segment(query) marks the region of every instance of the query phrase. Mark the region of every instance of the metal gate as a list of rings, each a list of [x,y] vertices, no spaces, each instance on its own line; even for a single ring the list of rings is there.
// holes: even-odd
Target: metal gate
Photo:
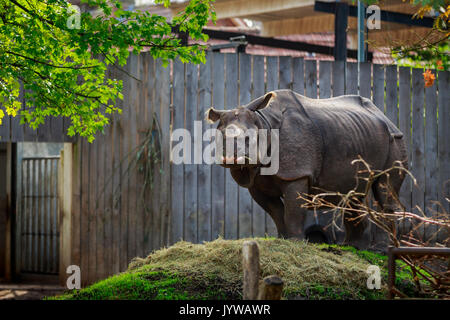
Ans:
[[[58,274],[59,266],[59,226],[58,174],[59,157],[24,157],[21,164],[20,195],[20,216],[18,228],[20,235],[20,273]]]

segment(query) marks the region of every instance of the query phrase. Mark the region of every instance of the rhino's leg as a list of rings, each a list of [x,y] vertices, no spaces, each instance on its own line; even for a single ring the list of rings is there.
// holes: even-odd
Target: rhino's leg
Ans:
[[[405,176],[405,172],[398,170],[391,170],[389,173],[389,182],[385,176],[380,177],[373,185],[372,189],[374,197],[385,212],[393,212],[398,206],[395,199],[398,195]],[[396,161],[402,161],[403,166],[407,169],[408,168],[407,157],[407,151],[403,139],[394,139],[391,144],[389,156],[384,169],[388,169],[393,166],[394,166]]]
[[[375,199],[384,212],[391,213],[395,211],[396,209],[400,209],[400,205],[397,201],[398,195],[405,175],[400,173],[395,170],[390,172],[389,183],[385,176],[379,178],[374,184],[372,188],[373,194]],[[391,230],[395,230],[397,228],[397,224],[395,219],[394,219],[388,223]]]
[[[283,216],[284,214],[284,206],[282,201],[280,197],[276,197],[267,195],[263,193],[255,187],[250,187],[248,190],[253,198],[272,218],[277,228],[279,238],[280,237],[287,237],[285,224]]]
[[[287,183],[283,191],[284,195],[284,205],[285,209],[284,214],[284,219],[286,226],[288,237],[300,239],[304,239],[304,221],[307,213],[306,209],[301,207],[302,201],[298,199],[298,195],[302,193],[308,193],[309,189],[308,180],[307,178],[303,178],[298,180]]]
[[[358,215],[354,213],[346,212],[344,215],[344,219],[345,237],[344,244],[352,246],[359,248],[365,248],[368,244],[368,240],[364,236],[364,232],[368,226],[368,222],[366,217],[358,217]]]

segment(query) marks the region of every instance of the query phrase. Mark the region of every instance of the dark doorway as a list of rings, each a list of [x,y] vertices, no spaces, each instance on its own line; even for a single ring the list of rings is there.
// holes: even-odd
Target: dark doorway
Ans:
[[[321,226],[317,225],[312,225],[305,230],[305,236],[308,241],[312,243],[330,243],[330,242],[326,234],[326,233]]]

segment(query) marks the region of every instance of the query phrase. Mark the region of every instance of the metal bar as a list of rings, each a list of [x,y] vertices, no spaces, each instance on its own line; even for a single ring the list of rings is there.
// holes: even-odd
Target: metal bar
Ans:
[[[60,159],[60,156],[44,156],[42,157],[23,157],[22,160],[36,160],[53,159]]]
[[[416,26],[432,28],[434,23],[434,18],[424,17],[421,19],[417,19],[413,18],[413,15],[396,12],[391,11],[381,10],[380,19],[383,21],[409,25]],[[336,13],[336,8],[339,3],[333,2],[329,2],[315,1],[314,10],[317,11],[329,13]],[[349,5],[349,16],[356,17],[358,16],[358,7],[356,6]]]
[[[427,247],[395,247],[391,250],[395,256],[402,255],[434,255],[445,256],[449,255],[450,257],[450,248]]]
[[[298,51],[309,52],[313,52],[328,55],[334,55],[335,49],[334,47],[319,45],[312,44],[304,42],[298,42],[279,39],[267,37],[263,37],[235,32],[214,30],[208,29],[203,29],[203,33],[207,34],[211,38],[226,40],[229,40],[229,38],[238,36],[245,35],[246,40],[249,44],[253,44],[265,46],[270,47],[280,48]],[[357,50],[347,50],[347,57],[357,59]],[[371,61],[373,57],[372,52],[368,52],[368,60]],[[174,32],[176,32],[176,28],[174,28]]]
[[[388,288],[387,299],[393,299],[395,293],[400,294],[400,292],[395,288],[396,260],[398,256],[406,255],[413,256],[424,256],[429,255],[446,256],[450,256],[450,248],[424,247],[394,247],[390,246],[388,249]]]

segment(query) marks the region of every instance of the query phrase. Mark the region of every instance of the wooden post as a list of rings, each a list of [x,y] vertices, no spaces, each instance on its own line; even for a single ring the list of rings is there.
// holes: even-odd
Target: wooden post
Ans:
[[[280,277],[273,275],[272,276],[268,276],[263,279],[260,284],[259,289],[258,300],[281,300],[282,292],[284,283]]]
[[[254,241],[245,241],[243,245],[243,272],[244,276],[243,281],[243,300],[256,300],[258,296],[258,284],[260,271],[259,258],[259,249],[257,243]]]
[[[72,197],[72,151],[73,145],[70,143],[64,143],[64,147],[61,152],[60,163],[58,170],[58,188],[60,208],[60,252],[59,257],[60,255],[59,277],[61,285],[65,285],[67,276],[66,271],[67,267],[71,264],[71,252],[72,246],[71,239]]]

